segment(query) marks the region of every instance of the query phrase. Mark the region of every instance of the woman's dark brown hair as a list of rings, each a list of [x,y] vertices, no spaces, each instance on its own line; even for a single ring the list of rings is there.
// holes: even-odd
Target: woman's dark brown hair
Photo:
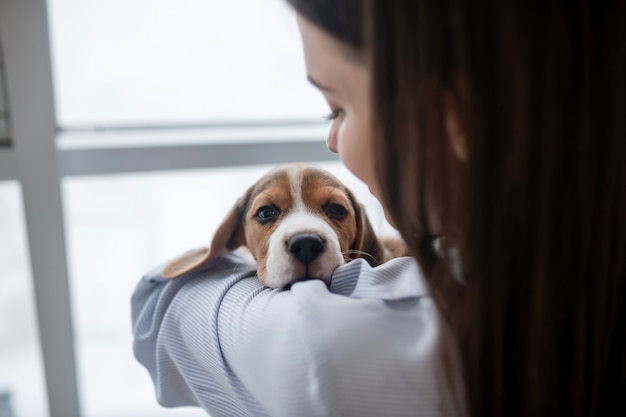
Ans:
[[[436,301],[449,326],[460,358],[468,411],[471,416],[581,416],[626,415],[626,275],[626,1],[493,1],[415,0],[323,1],[289,0],[300,13],[368,58],[373,72],[374,150],[384,203],[424,272]],[[465,163],[455,157],[446,129],[446,114],[451,102],[457,106],[465,136]],[[460,252],[463,276],[454,278],[446,251],[436,251],[431,242],[439,235]],[[333,14],[336,3],[341,3],[340,14]],[[346,27],[354,33],[346,37]]]

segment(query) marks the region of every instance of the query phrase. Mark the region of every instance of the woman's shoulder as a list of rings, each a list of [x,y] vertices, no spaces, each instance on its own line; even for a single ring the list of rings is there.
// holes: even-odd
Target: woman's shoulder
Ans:
[[[233,289],[225,296],[217,326],[222,329],[221,346],[225,358],[235,372],[256,392],[268,394],[260,400],[274,415],[288,415],[287,411],[310,407],[311,411],[301,415],[437,415],[444,401],[438,388],[442,377],[438,349],[442,330],[434,304],[428,294],[417,264],[412,258],[400,258],[374,268],[362,260],[356,260],[342,266],[335,271],[330,287],[318,280],[300,282],[293,285],[290,290],[258,289],[251,280]],[[271,399],[290,391],[290,400],[277,404]],[[326,414],[319,407],[323,407],[330,413]]]
[[[413,333],[419,332],[419,326],[435,327],[439,325],[435,307],[428,293],[427,286],[418,265],[413,258],[405,257],[395,259],[374,268],[362,259],[356,259],[337,268],[329,285],[318,279],[294,283],[288,290],[263,287],[253,276],[242,274],[240,279],[227,279],[221,284],[223,291],[217,291],[209,276],[199,277],[185,292],[188,297],[220,298],[220,322],[229,327],[233,321],[250,324],[256,328],[265,328],[267,332],[274,332],[281,328],[283,332],[291,332],[290,327],[308,329],[299,337],[310,338],[312,343],[322,343],[340,336],[346,329],[375,326],[386,326],[384,332],[390,335],[395,331]],[[241,264],[234,259],[222,259],[223,264],[218,270],[224,271]],[[322,324],[318,334],[309,330]],[[379,329],[369,328],[373,338]],[[207,274],[217,274],[216,270]]]
[[[427,287],[417,263],[413,257],[396,258],[376,267],[372,267],[363,259],[356,259],[337,268],[334,273],[330,288],[331,292],[348,296],[354,298],[374,298],[392,300],[423,296],[428,295]]]

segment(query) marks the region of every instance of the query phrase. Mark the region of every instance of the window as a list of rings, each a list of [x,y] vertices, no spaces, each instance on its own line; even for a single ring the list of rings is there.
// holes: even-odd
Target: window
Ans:
[[[320,122],[327,109],[322,97],[306,81],[298,30],[292,12],[283,0],[91,0],[49,0],[49,7],[58,123],[63,127],[114,125],[170,125],[254,122]]]
[[[17,416],[47,416],[46,405],[46,394],[37,329],[35,305],[29,264],[20,185],[14,181],[0,182],[0,368],[0,415],[9,415],[9,409]]]

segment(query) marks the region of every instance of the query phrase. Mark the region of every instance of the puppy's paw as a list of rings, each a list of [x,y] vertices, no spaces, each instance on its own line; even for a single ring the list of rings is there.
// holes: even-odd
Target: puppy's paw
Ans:
[[[399,257],[409,256],[408,249],[405,243],[400,237],[388,236],[384,236],[379,238],[379,240],[383,248],[384,252],[385,262],[391,259]]]

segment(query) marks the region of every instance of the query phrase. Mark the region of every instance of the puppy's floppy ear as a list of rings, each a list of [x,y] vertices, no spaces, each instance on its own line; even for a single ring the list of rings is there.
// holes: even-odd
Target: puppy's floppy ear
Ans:
[[[199,269],[215,259],[224,252],[233,250],[245,244],[245,237],[243,225],[243,217],[244,197],[237,202],[218,228],[213,238],[210,247],[198,249],[187,253],[175,259],[166,266],[162,274],[164,278],[169,279],[177,278],[189,272]]]
[[[363,258],[367,260],[370,265],[375,266],[379,265],[384,262],[384,251],[372,227],[363,205],[356,202],[351,194],[350,195],[354,209],[357,228],[355,239],[350,252],[350,259]]]

